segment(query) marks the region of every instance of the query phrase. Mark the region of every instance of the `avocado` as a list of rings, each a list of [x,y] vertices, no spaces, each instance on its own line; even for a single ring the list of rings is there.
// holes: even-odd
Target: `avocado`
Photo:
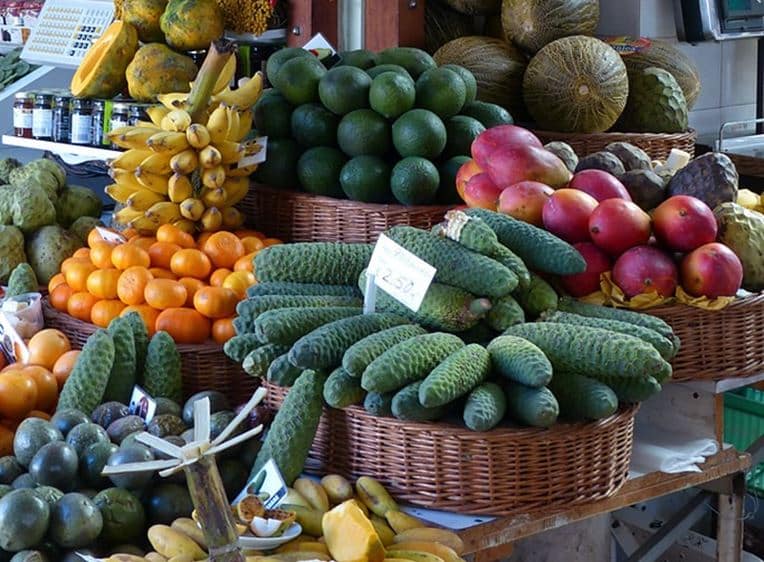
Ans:
[[[300,184],[305,191],[313,194],[337,198],[344,198],[340,180],[341,171],[348,158],[338,149],[331,147],[315,147],[308,150],[299,158],[297,172]]]
[[[183,421],[179,416],[171,414],[154,415],[146,430],[151,434],[161,438],[169,436],[177,436],[187,429]]]
[[[11,485],[13,489],[31,489],[36,488],[37,484],[34,478],[28,473],[24,473],[16,478]]]
[[[446,120],[445,123],[447,134],[447,139],[446,146],[442,154],[442,158],[449,158],[457,156],[465,156],[470,155],[471,146],[473,141],[486,129],[478,120],[468,116],[460,115],[456,115]]]
[[[77,425],[91,421],[87,414],[75,409],[63,409],[55,412],[50,421],[50,423],[60,431],[63,437],[66,437],[70,430]]]
[[[295,140],[290,138],[268,140],[268,159],[259,165],[255,173],[255,180],[273,187],[292,188],[298,185],[297,168],[297,163],[302,152],[301,148]]]
[[[665,200],[667,196],[667,192],[664,180],[652,170],[634,169],[623,174],[618,178],[626,188],[634,203],[647,212],[653,209]]]
[[[412,78],[410,73],[403,67],[399,65],[393,64],[381,64],[366,70],[367,74],[373,79],[374,79],[381,74],[387,72],[393,72],[401,74],[409,78]]]
[[[339,122],[339,118],[319,103],[302,104],[293,111],[291,118],[291,127],[292,137],[302,146],[306,148],[324,146],[328,147],[335,146],[337,141],[337,129]]]
[[[10,562],[48,562],[51,560],[44,553],[38,550],[24,550],[16,553],[10,560]]]
[[[293,48],[284,48],[277,51],[268,58],[266,65],[266,74],[267,80],[273,84],[275,76],[277,75],[280,69],[285,63],[293,58],[300,57],[308,57],[313,58],[313,55],[304,49],[292,47]]]
[[[390,187],[391,166],[380,156],[358,156],[348,161],[343,167],[340,174],[340,183],[344,194],[351,200],[369,203],[384,203],[392,200],[392,193]]]
[[[162,397],[155,398],[156,404],[155,416],[166,414],[172,414],[180,417],[182,412],[181,406],[176,402],[168,398]]]
[[[29,466],[29,473],[38,485],[52,486],[68,492],[75,485],[78,467],[78,456],[76,450],[69,444],[58,441],[49,443],[40,448],[33,458]]]
[[[152,525],[157,524],[169,525],[175,520],[182,517],[190,517],[194,507],[187,487],[175,484],[163,483],[154,487],[149,496],[147,508],[149,521]]]
[[[354,66],[336,66],[330,70],[322,77],[318,87],[319,98],[324,107],[336,115],[344,115],[352,111],[369,107],[369,91],[371,84],[371,78],[366,72]]]
[[[437,65],[432,57],[427,53],[420,49],[408,47],[394,47],[385,49],[378,53],[377,60],[380,65],[385,64],[394,64],[399,65],[406,69],[415,80],[425,71],[437,67]]]
[[[252,464],[245,465],[244,460],[229,458],[218,461],[219,472],[229,501],[233,501],[244,488],[246,486],[249,474],[248,466]]]
[[[475,118],[482,123],[484,127],[489,128],[506,124],[513,124],[514,120],[508,111],[499,105],[488,102],[480,101],[468,101],[463,107],[461,113],[463,115]]]
[[[598,169],[607,172],[616,177],[625,173],[624,165],[618,157],[610,152],[600,151],[588,155],[580,159],[575,169],[575,173],[588,169]]]
[[[146,516],[144,508],[138,497],[127,490],[119,488],[108,488],[100,492],[93,498],[93,502],[100,511],[103,522],[103,529],[99,539],[110,545],[121,543],[137,543],[142,540],[146,527]]]
[[[125,437],[134,432],[138,431],[142,431],[146,428],[144,419],[136,415],[131,415],[118,419],[110,424],[107,429],[107,433],[113,443],[120,444]]]
[[[416,81],[416,106],[420,108],[430,110],[444,120],[457,115],[462,109],[466,101],[466,85],[460,75],[447,68],[441,67],[425,71]]]
[[[79,476],[83,484],[99,489],[108,486],[110,482],[108,478],[101,475],[102,470],[106,465],[110,456],[118,450],[118,446],[110,442],[98,442],[90,445],[86,448],[80,457],[79,464]]]
[[[24,469],[18,461],[15,456],[8,455],[0,458],[0,484],[5,485],[9,485],[19,476],[24,473]]]
[[[560,141],[555,141],[545,144],[544,148],[556,155],[565,165],[571,173],[575,172],[579,162],[578,156],[572,147],[567,143]]]
[[[455,156],[441,163],[438,170],[440,181],[436,197],[437,202],[441,204],[457,204],[463,202],[456,189],[456,176],[459,170],[463,165],[472,159],[468,156]]]
[[[328,71],[316,57],[310,57],[296,57],[285,62],[274,76],[269,79],[272,83],[286,99],[290,103],[296,106],[307,103],[319,101],[319,82]]]
[[[182,414],[182,420],[189,427],[193,426],[193,418],[194,402],[201,399],[209,398],[210,402],[210,413],[213,414],[222,410],[230,410],[230,405],[228,399],[224,394],[218,391],[209,390],[197,393],[191,396],[186,402],[183,407]]]
[[[35,494],[31,489],[18,489],[4,496],[0,501],[0,549],[13,552],[35,547],[43,538],[48,528],[50,516],[50,509],[47,503]]]
[[[289,138],[291,131],[291,116],[294,108],[280,93],[272,89],[263,94],[255,105],[254,110],[254,124],[259,134],[263,136],[268,136],[269,142],[276,139]]]
[[[357,50],[343,51],[339,53],[340,60],[334,67],[347,66],[356,67],[365,70],[375,66],[377,59],[376,53],[366,49],[355,49]]]
[[[55,487],[42,485],[35,488],[33,490],[36,495],[48,503],[51,508],[63,497],[64,493],[63,491]]]
[[[56,504],[50,515],[49,535],[54,542],[63,548],[79,548],[89,545],[94,542],[101,532],[103,527],[103,519],[101,513],[92,500],[80,493],[70,493],[64,495]]]
[[[12,491],[13,491],[13,487],[9,484],[0,484],[0,499]]]
[[[130,447],[122,448],[111,454],[107,462],[107,466],[118,466],[124,464],[136,462],[144,462],[154,460],[154,456],[150,449],[144,446],[139,445],[135,445]],[[139,490],[145,487],[151,480],[153,475],[153,471],[136,472],[110,475],[109,478],[115,486],[132,490]]]
[[[99,405],[92,413],[92,421],[106,430],[114,421],[129,416],[129,410],[128,406],[122,403],[114,401],[110,401]]]
[[[73,447],[78,457],[81,457],[88,446],[99,442],[110,443],[110,438],[105,429],[96,423],[88,422],[74,427],[66,437],[66,443]]]
[[[390,150],[391,144],[390,126],[383,116],[370,109],[357,109],[345,115],[340,122],[337,131],[337,141],[340,148],[344,153],[351,157],[363,155],[370,155],[383,156]]]
[[[39,418],[27,418],[17,427],[13,443],[14,453],[19,464],[24,467],[28,467],[33,457],[41,447],[48,443],[63,440],[63,435],[61,431],[55,427],[53,423],[44,420]]]
[[[424,158],[412,156],[402,159],[394,166],[391,177],[391,191],[398,202],[404,205],[425,205],[433,203],[440,183],[438,170],[430,161]]]

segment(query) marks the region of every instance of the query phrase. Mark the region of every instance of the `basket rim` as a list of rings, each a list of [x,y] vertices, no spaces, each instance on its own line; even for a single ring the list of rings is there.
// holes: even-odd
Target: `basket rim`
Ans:
[[[681,303],[675,303],[667,305],[662,305],[645,309],[640,312],[651,312],[655,311],[666,312],[671,312],[693,310],[705,313],[722,313],[731,309],[758,305],[764,302],[764,291],[736,298],[725,307],[719,310],[710,310],[692,306]]]
[[[691,127],[685,131],[677,133],[654,133],[626,132],[610,131],[591,133],[569,132],[553,131],[542,129],[537,129],[531,128],[530,130],[536,134],[545,135],[551,135],[573,137],[614,137],[619,136],[640,137],[657,141],[666,141],[676,139],[688,139],[697,137],[697,131]]]

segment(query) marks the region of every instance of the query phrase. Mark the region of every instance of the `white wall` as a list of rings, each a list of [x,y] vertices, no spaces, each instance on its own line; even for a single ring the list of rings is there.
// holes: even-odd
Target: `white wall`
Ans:
[[[756,80],[756,39],[692,45],[679,42],[679,47],[694,60],[699,69],[702,82],[702,92],[690,114],[690,125],[697,130],[701,139],[706,142],[718,137],[719,128],[723,122],[755,118]],[[601,22],[598,32],[604,34],[622,34],[637,35],[677,42],[673,8],[673,0],[601,0]],[[752,134],[753,126],[739,128],[735,133]]]

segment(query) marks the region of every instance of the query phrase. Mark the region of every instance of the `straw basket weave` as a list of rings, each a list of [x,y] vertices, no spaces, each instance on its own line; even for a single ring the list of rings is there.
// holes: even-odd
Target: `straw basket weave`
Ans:
[[[603,150],[609,144],[613,142],[626,142],[642,148],[653,160],[665,160],[673,147],[683,150],[694,156],[697,132],[691,129],[685,132],[672,134],[660,133],[622,133],[618,132],[585,134],[581,133],[568,133],[545,131],[533,131],[544,144],[554,141],[560,141],[568,143],[580,157]]]
[[[343,410],[325,409],[305,470],[314,474],[338,473],[350,479],[365,475],[379,479],[401,501],[425,507],[477,514],[509,515],[540,507],[550,507],[589,502],[611,496],[626,481],[632,447],[634,418],[637,406],[623,408],[609,418],[591,423],[559,424],[548,430],[532,428],[503,428],[484,433],[476,433],[459,426],[440,423],[414,423],[369,415],[360,407],[351,407]],[[278,409],[289,390],[264,382],[268,391],[265,401],[271,409]]]
[[[223,352],[221,345],[212,342],[199,345],[189,345],[185,344],[177,346],[181,357],[183,378],[183,393],[185,397],[204,390],[217,390],[226,395],[233,404],[245,401],[259,385],[258,380],[246,374],[239,364],[229,359]],[[81,349],[89,336],[99,328],[93,324],[87,323],[54,309],[45,298],[42,304],[46,327],[58,329],[68,336],[74,349]]]
[[[751,377],[764,371],[764,293],[736,300],[720,311],[711,311],[685,305],[673,305],[644,311],[661,318],[670,324],[681,341],[680,351],[672,361],[673,381],[708,380]]]
[[[375,243],[380,233],[395,225],[408,225],[430,230],[432,226],[442,221],[444,214],[453,206],[409,206],[385,204],[371,204],[327,197],[289,190],[279,189],[260,184],[252,184],[246,197],[237,207],[246,215],[248,224],[270,236],[293,242],[330,241],[334,242]]]

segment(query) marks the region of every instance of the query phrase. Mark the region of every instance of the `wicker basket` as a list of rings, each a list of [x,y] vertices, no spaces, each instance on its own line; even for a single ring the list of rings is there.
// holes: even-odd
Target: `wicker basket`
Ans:
[[[673,134],[641,133],[622,133],[618,132],[585,134],[581,133],[568,133],[544,131],[533,131],[544,144],[554,141],[562,141],[568,143],[580,157],[603,150],[607,145],[613,142],[626,142],[642,148],[652,159],[665,160],[673,147],[683,150],[693,156],[695,151],[695,142],[698,134],[692,128],[686,132]]]
[[[409,225],[429,230],[435,224],[441,222],[445,213],[452,206],[411,206],[363,203],[274,188],[260,184],[252,184],[246,198],[237,206],[245,215],[249,224],[270,236],[293,242],[334,241],[360,243],[374,243],[380,233],[394,225]]]
[[[622,408],[617,414],[598,422],[577,424],[560,424],[549,430],[530,428],[493,430],[487,433],[476,433],[456,425],[403,422],[395,419],[370,416],[359,406],[341,410],[325,409],[305,470],[314,474],[338,473],[352,480],[363,475],[378,478],[401,501],[425,507],[469,513],[507,516],[537,508],[585,503],[611,496],[626,481],[632,447],[634,416],[637,410],[637,406]],[[289,390],[266,383],[268,391],[265,401],[270,408],[277,409]]]
[[[178,345],[182,363],[183,381],[183,393],[185,397],[204,390],[217,390],[225,394],[233,404],[244,403],[259,385],[259,381],[245,373],[239,364],[231,360],[224,354],[221,345],[214,343],[197,345]],[[74,349],[81,349],[89,336],[99,328],[93,324],[87,323],[54,309],[44,298],[43,309],[46,327],[59,329],[68,336]]]
[[[707,380],[750,377],[764,372],[764,293],[735,300],[721,311],[709,311],[686,305],[673,305],[644,311],[661,318],[670,324],[681,341],[680,351],[672,362],[674,381]]]

